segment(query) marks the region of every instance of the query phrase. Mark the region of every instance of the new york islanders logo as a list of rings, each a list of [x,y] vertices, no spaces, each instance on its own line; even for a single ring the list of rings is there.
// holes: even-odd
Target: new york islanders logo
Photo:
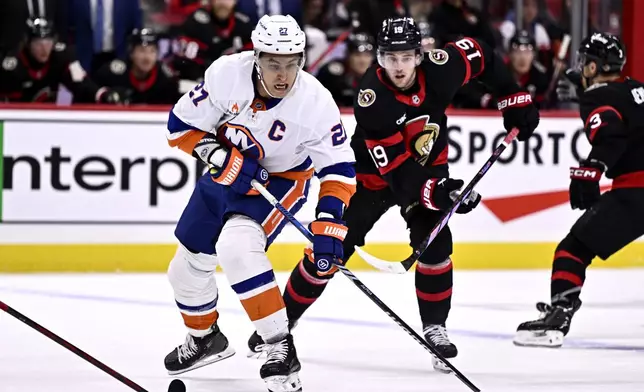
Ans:
[[[226,123],[219,128],[219,135],[223,136],[233,145],[238,148],[243,155],[258,159],[263,159],[265,156],[264,148],[262,146],[252,134],[249,129],[242,125]]]

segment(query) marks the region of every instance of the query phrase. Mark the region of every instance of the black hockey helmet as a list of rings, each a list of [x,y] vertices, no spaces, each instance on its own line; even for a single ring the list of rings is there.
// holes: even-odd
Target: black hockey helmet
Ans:
[[[582,42],[577,52],[578,56],[578,63],[581,68],[591,62],[595,62],[597,66],[597,72],[601,74],[612,74],[621,72],[626,62],[626,52],[625,48],[618,37],[605,33],[595,33],[590,36],[585,38]]]
[[[134,29],[128,39],[128,44],[130,52],[137,46],[146,46],[153,45],[158,46],[158,37],[151,29],[147,28],[141,29]]]
[[[358,33],[356,34],[351,34],[347,41],[347,49],[349,53],[358,52],[374,52],[374,42],[373,37],[369,35],[364,33]]]
[[[52,24],[47,19],[39,17],[40,18],[31,18],[27,20],[27,37],[28,41],[35,39],[42,39],[49,38],[54,39],[56,35]]]
[[[421,33],[419,27],[411,17],[400,17],[398,18],[391,18],[385,19],[382,23],[382,27],[378,35],[377,41],[378,47],[378,52],[390,52],[412,50],[420,50],[421,46]]]
[[[510,39],[509,44],[509,51],[522,50],[527,50],[531,51],[535,50],[536,46],[536,42],[534,37],[528,31],[524,30],[520,30]]]

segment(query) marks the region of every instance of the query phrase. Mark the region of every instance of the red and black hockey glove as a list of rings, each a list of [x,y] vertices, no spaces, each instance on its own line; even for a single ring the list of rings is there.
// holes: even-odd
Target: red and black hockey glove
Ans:
[[[266,185],[268,181],[269,175],[268,171],[259,164],[255,159],[243,156],[234,146],[229,152],[221,168],[210,168],[210,174],[214,182],[230,187],[236,192],[240,194],[247,194],[254,195],[258,194],[251,184],[252,179],[257,180],[261,185]]]
[[[531,95],[526,92],[522,92],[498,99],[498,109],[502,112],[504,120],[504,128],[509,132],[516,127],[519,131],[518,138],[521,142],[528,140],[539,124],[540,115],[538,110],[532,101]]]
[[[334,263],[342,263],[343,256],[343,243],[348,231],[344,221],[338,219],[328,218],[320,218],[310,223],[309,228],[314,236],[313,241],[313,252],[315,265],[319,275],[323,276],[334,273],[337,269]]]
[[[451,208],[458,195],[465,181],[448,178],[431,178],[425,182],[421,190],[421,195],[420,202],[425,208],[433,210],[439,210],[443,211]],[[459,214],[465,214],[470,212],[479,204],[481,197],[477,192],[473,191],[467,196],[456,211]]]
[[[569,196],[572,209],[576,209],[585,210],[593,206],[600,199],[600,191],[599,182],[606,167],[601,162],[594,160],[586,160],[581,162],[580,167],[570,167],[570,174],[571,181],[569,189]]]

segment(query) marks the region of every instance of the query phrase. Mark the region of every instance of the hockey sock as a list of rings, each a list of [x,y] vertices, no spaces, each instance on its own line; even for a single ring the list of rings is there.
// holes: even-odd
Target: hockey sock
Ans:
[[[571,301],[578,299],[586,276],[586,269],[590,264],[595,255],[582,243],[569,233],[561,242],[558,246],[555,252],[552,270],[551,287],[551,294],[552,302],[555,303],[563,299]]]
[[[431,324],[444,324],[447,318],[451,305],[451,301],[453,278],[452,260],[448,258],[437,264],[428,264],[418,261],[416,268],[415,277],[416,291],[421,319],[424,326]]]
[[[332,275],[322,277],[317,274],[314,263],[309,261],[310,249],[306,249],[304,257],[300,260],[293,270],[287,283],[283,296],[288,318],[291,323],[297,321],[310,306],[320,297],[324,290]]]

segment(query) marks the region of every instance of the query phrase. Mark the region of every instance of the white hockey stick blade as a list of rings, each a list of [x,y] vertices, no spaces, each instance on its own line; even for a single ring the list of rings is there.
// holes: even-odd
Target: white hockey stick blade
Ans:
[[[363,250],[359,246],[354,246],[355,250],[362,259],[375,268],[382,271],[399,274],[403,274],[407,272],[400,261],[396,261],[395,262],[382,260],[371,255]]]

